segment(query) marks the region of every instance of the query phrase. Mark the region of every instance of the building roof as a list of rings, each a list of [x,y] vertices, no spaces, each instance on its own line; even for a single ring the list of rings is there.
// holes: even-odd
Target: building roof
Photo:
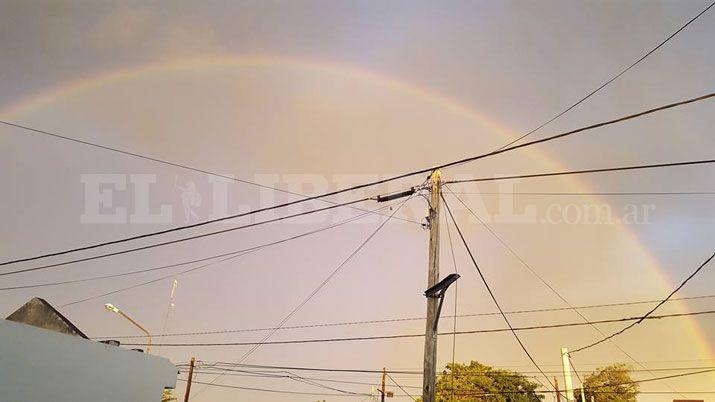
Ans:
[[[45,300],[36,296],[7,317],[7,320],[22,323],[49,330],[87,339],[90,339],[71,322]]]

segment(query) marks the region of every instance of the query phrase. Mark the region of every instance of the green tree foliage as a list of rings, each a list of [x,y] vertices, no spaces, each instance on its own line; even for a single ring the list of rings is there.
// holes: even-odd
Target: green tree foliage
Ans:
[[[616,364],[597,369],[595,373],[586,375],[584,379],[584,385],[586,401],[591,402],[592,395],[596,402],[635,402],[640,389],[639,384],[632,381],[631,374],[631,368],[625,364]],[[574,395],[579,400],[581,390],[577,389]]]
[[[173,391],[170,389],[165,389],[162,394],[162,402],[176,402],[177,398],[173,395]]]
[[[540,402],[543,396],[533,392],[541,385],[527,379],[524,375],[507,370],[498,370],[471,360],[469,364],[448,364],[436,384],[436,402]]]

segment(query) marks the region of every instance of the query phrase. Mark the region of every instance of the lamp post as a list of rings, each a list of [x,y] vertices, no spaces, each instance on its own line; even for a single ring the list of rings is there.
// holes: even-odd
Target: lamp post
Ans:
[[[132,318],[115,306],[107,302],[104,307],[109,311],[120,315],[129,321],[147,335],[147,339],[146,354],[150,353],[151,341],[151,336],[149,332]]]
[[[439,318],[442,307],[445,294],[449,286],[461,276],[455,273],[449,275],[425,291],[425,295],[429,300],[426,328],[423,379],[423,402],[435,402],[436,386],[435,387],[436,365],[437,343],[437,333]],[[432,248],[430,248],[430,260],[433,261]],[[433,225],[436,222],[431,219]]]

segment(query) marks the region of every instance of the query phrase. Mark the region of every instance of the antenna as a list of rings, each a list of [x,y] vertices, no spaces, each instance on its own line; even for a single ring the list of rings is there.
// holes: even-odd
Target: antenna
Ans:
[[[175,307],[175,295],[178,285],[178,280],[174,278],[172,285],[168,304],[165,316],[163,322],[162,326],[161,337],[165,335],[170,319],[172,318]]]

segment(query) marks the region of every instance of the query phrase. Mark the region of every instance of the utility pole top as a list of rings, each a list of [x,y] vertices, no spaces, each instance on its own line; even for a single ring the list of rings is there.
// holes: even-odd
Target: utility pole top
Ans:
[[[570,362],[569,353],[567,348],[561,347],[561,353],[565,385],[565,389],[566,397],[568,402],[574,402],[574,391],[571,373],[571,369]]]
[[[438,169],[437,169],[433,171],[431,175],[431,180],[433,184],[436,183],[441,183],[441,171]]]
[[[193,373],[195,365],[196,360],[195,357],[192,357],[190,363],[189,371],[187,380],[185,393],[184,396],[184,402],[189,402],[190,395],[191,391],[191,387],[193,378]]]
[[[561,394],[557,377],[554,377],[554,385],[556,392],[556,396],[555,394],[556,400],[557,402],[561,402]]]

